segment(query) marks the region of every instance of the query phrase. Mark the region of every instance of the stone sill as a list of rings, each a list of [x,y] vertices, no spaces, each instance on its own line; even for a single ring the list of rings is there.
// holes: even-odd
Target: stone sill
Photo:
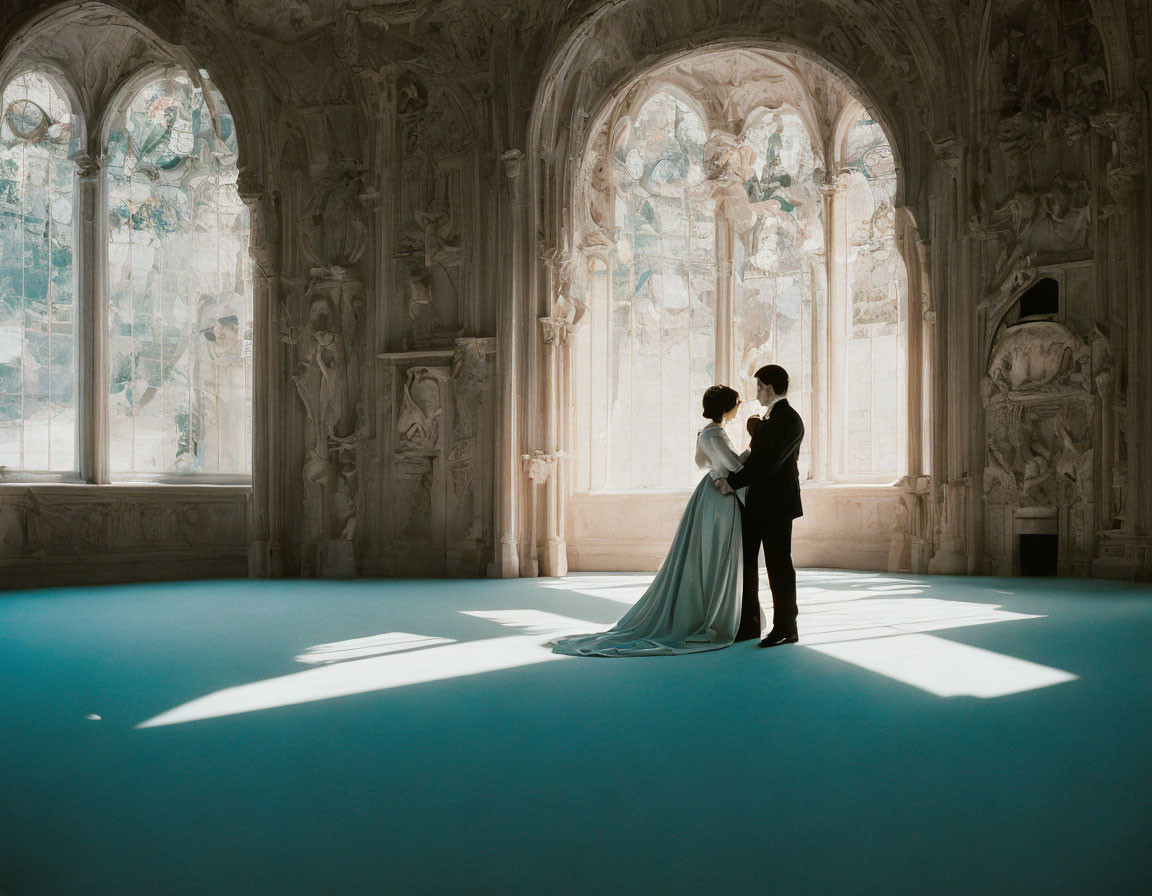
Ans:
[[[880,493],[904,493],[909,490],[897,481],[881,483],[810,482],[801,484],[801,495],[808,493],[824,496],[874,496]],[[694,489],[630,489],[574,492],[571,497],[577,499],[604,500],[617,497],[629,497],[634,498],[647,496],[660,497],[682,497],[686,498],[692,494]]]
[[[98,484],[63,481],[9,481],[0,481],[0,495],[21,494],[29,492],[78,496],[109,496],[113,494],[138,493],[153,496],[167,495],[172,496],[194,496],[245,497],[252,492],[252,483],[184,483],[140,481]]]

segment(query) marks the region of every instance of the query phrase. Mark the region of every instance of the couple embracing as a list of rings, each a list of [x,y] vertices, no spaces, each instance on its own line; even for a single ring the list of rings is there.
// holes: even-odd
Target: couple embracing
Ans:
[[[770,364],[756,371],[757,399],[766,410],[763,418],[749,417],[750,449],[737,455],[722,426],[735,417],[741,401],[735,390],[723,385],[709,387],[703,396],[704,416],[712,420],[697,436],[696,463],[710,470],[696,488],[681,519],[674,541],[656,577],[638,603],[608,632],[567,637],[553,642],[554,653],[585,656],[669,655],[719,649],[736,642],[761,637],[757,566],[762,547],[773,599],[773,627],[758,645],[768,647],[797,642],[796,578],[791,558],[792,520],[802,515],[797,458],[805,430],[800,417],[787,401],[789,378],[783,367]]]

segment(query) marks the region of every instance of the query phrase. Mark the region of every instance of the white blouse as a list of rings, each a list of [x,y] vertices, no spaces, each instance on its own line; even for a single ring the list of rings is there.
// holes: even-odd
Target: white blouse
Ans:
[[[695,463],[701,468],[710,467],[709,475],[713,480],[726,477],[729,473],[741,470],[750,450],[737,455],[724,429],[719,426],[706,426],[697,436]]]

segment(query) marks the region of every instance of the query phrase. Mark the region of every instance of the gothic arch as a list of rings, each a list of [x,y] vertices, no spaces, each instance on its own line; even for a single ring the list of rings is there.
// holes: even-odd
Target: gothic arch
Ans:
[[[237,126],[239,168],[251,178],[264,169],[266,138],[259,113],[263,106],[261,91],[251,86],[261,82],[240,70],[247,54],[226,50],[232,40],[225,34],[173,34],[174,42],[164,38],[165,27],[179,31],[180,21],[160,22],[155,29],[125,4],[68,0],[32,15],[13,27],[0,67],[0,83],[5,83],[19,71],[33,67],[56,75],[85,128],[85,151],[90,158],[97,159],[109,116],[115,115],[112,106],[124,87],[166,67],[179,67],[197,87],[209,86],[221,93]],[[89,59],[93,54],[102,54],[104,77],[93,78]],[[195,46],[179,44],[179,40],[196,36]],[[211,68],[210,82],[200,73]]]
[[[817,36],[757,34],[745,25],[723,27],[689,38],[674,34],[654,35],[635,29],[625,39],[608,29],[611,13],[603,10],[584,22],[553,57],[546,76],[537,84],[537,102],[530,119],[528,149],[531,191],[526,204],[532,217],[521,233],[535,241],[536,257],[516,309],[521,382],[525,384],[517,405],[523,447],[557,459],[553,474],[544,480],[543,572],[560,575],[567,567],[565,535],[565,495],[572,490],[559,457],[571,448],[573,435],[566,411],[573,391],[567,336],[584,315],[579,257],[594,258],[595,250],[581,241],[589,221],[590,161],[617,123],[608,119],[614,108],[639,109],[637,103],[676,79],[667,75],[695,59],[724,57],[774,62],[781,95],[794,92],[800,99],[787,104],[797,111],[829,169],[837,163],[847,126],[865,109],[880,122],[895,155],[898,187],[895,196],[897,245],[909,274],[909,287],[920,284],[922,252],[914,221],[920,216],[903,208],[906,196],[920,191],[907,186],[905,158],[920,162],[923,147],[882,77],[865,82],[846,75],[847,65],[836,62],[837,42],[820,39],[834,33],[827,22]],[[729,115],[730,130],[738,134],[761,113],[761,106],[751,100],[737,112],[710,107],[707,96],[690,105],[704,108],[707,130]],[[517,502],[521,533],[541,514],[529,512],[538,490],[521,488]],[[923,429],[916,427],[914,449],[901,448],[901,468],[919,472]],[[918,407],[922,393],[920,357],[908,361],[917,382],[909,398]],[[520,549],[536,555],[534,534]],[[902,315],[908,312],[911,287],[903,297]],[[543,331],[532,325],[532,318],[540,316]],[[635,14],[641,3],[624,4]],[[915,350],[922,351],[924,343],[917,335]],[[824,79],[813,89],[813,73]],[[828,92],[843,91],[834,103]],[[831,184],[837,172],[829,170],[826,178]]]

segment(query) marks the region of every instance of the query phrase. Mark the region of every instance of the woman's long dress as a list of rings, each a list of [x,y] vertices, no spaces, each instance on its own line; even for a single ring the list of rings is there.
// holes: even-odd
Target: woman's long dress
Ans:
[[[600,633],[570,636],[553,642],[554,653],[581,656],[619,656],[670,655],[720,649],[733,643],[740,621],[742,578],[741,509],[735,495],[722,495],[712,481],[742,468],[742,456],[737,456],[722,428],[708,425],[697,437],[696,465],[711,467],[692,495],[680,521],[673,543],[658,573],[641,599],[612,629]]]

